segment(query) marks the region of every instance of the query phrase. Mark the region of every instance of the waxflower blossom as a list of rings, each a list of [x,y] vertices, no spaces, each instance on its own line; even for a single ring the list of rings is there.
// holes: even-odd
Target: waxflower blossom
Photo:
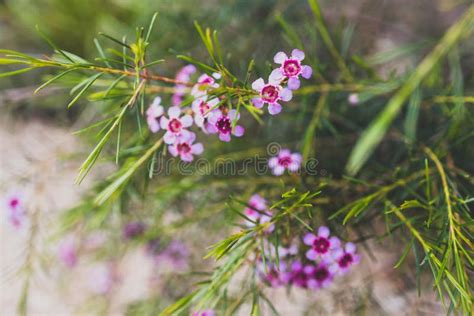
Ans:
[[[256,224],[261,224],[269,222],[272,218],[272,214],[267,205],[267,201],[258,194],[253,194],[248,202],[249,207],[245,208],[244,213],[251,221],[247,221],[247,226],[253,226]],[[274,224],[271,224],[267,229],[266,227],[265,232],[269,233],[274,230]]]
[[[207,123],[207,119],[209,115],[211,112],[211,110],[215,108],[219,102],[220,101],[216,98],[208,100],[207,100],[203,98],[199,98],[194,100],[192,104],[192,108],[194,115],[194,119],[196,126],[200,127],[206,134],[207,132],[206,127]]]
[[[175,80],[180,82],[182,82],[175,85],[174,90],[175,91],[173,95],[172,96],[172,103],[174,106],[178,106],[182,103],[183,97],[185,94],[187,87],[184,83],[186,83],[190,81],[191,80],[191,76],[196,72],[196,68],[194,65],[190,64],[183,67],[178,71],[176,75]]]
[[[126,224],[123,228],[122,230],[122,234],[125,239],[132,239],[140,236],[144,234],[146,227],[145,223],[144,223],[140,221],[134,221],[136,222],[131,222]]]
[[[185,137],[181,138],[173,144],[168,147],[170,154],[175,157],[180,156],[181,160],[186,162],[190,162],[194,159],[193,155],[200,155],[203,151],[203,145],[200,143],[193,144],[196,138],[196,133],[189,132]]]
[[[328,227],[322,226],[318,230],[318,234],[316,235],[309,233],[306,234],[303,239],[304,244],[311,247],[306,253],[306,257],[310,260],[315,260],[321,257],[325,257],[330,256],[332,251],[337,250],[340,246],[340,240],[336,237],[329,237],[330,231]]]
[[[72,236],[70,236],[65,238],[60,242],[58,250],[58,256],[59,258],[63,263],[66,267],[70,268],[74,267],[77,263],[78,259],[78,247],[77,240]]]
[[[168,246],[157,255],[156,254],[155,259],[156,263],[161,264],[165,264],[171,267],[174,271],[184,270],[188,268],[188,263],[190,254],[187,246],[182,242],[178,240],[172,240]]]
[[[355,93],[351,93],[348,97],[348,101],[351,105],[355,106],[356,105],[360,102],[358,94]]]
[[[268,165],[272,171],[273,175],[278,176],[282,175],[287,168],[291,172],[295,172],[299,170],[302,162],[302,156],[298,153],[292,153],[287,149],[281,149],[277,156],[270,158]]]
[[[221,78],[221,75],[218,73],[213,73],[211,77],[210,75],[204,74],[199,77],[197,82],[193,87],[191,91],[191,95],[195,98],[201,98],[207,96],[207,92],[210,88],[214,89],[219,87],[219,84],[215,81]]]
[[[23,225],[26,219],[26,212],[23,203],[22,196],[18,193],[15,193],[8,195],[4,203],[5,203],[6,214],[8,222],[16,229],[20,229]]]
[[[163,106],[159,105],[161,104],[161,97],[157,96],[154,100],[146,112],[146,117],[148,126],[151,132],[154,133],[158,132],[160,129],[160,123],[159,121],[164,112]]]
[[[183,140],[189,137],[189,131],[184,128],[191,127],[193,120],[191,116],[186,114],[186,115],[181,116],[181,108],[174,106],[168,109],[168,117],[162,116],[160,120],[160,125],[162,129],[166,130],[166,132],[163,139],[166,144],[172,144]]]
[[[113,267],[107,264],[98,264],[91,270],[89,284],[91,291],[97,294],[101,295],[105,295],[109,293],[112,289],[114,285],[118,280],[113,270]]]
[[[312,76],[312,68],[307,65],[302,65],[301,62],[305,56],[304,52],[298,49],[293,49],[291,56],[289,57],[283,52],[278,52],[274,57],[274,62],[281,65],[281,68],[274,69],[271,76],[280,81],[284,79],[288,79],[287,85],[289,89],[294,90],[298,89],[300,87],[300,83],[299,76],[301,75],[303,78],[308,79]]]
[[[252,88],[258,92],[259,96],[252,99],[252,102],[256,108],[262,108],[265,103],[269,104],[268,105],[268,110],[271,115],[275,115],[281,112],[282,108],[278,101],[290,101],[292,98],[292,94],[291,90],[287,88],[283,88],[280,84],[281,79],[274,76],[270,76],[268,85],[264,81],[261,77],[252,83]]]
[[[360,259],[360,255],[356,254],[356,246],[352,243],[348,242],[343,249],[341,248],[334,252],[333,256],[335,260],[337,271],[340,274],[346,274],[349,270],[352,265],[359,263]]]
[[[239,120],[240,116],[235,110],[231,110],[226,113],[222,110],[216,109],[209,114],[207,128],[207,132],[211,134],[219,133],[219,138],[221,141],[228,142],[231,140],[231,134],[237,137],[242,137],[245,131],[244,127],[237,125],[232,129],[233,120]]]
[[[329,261],[323,259],[320,263],[315,266],[310,265],[305,267],[305,273],[307,274],[308,278],[307,284],[308,288],[313,289],[327,288],[332,282],[334,277],[334,267],[333,269]]]

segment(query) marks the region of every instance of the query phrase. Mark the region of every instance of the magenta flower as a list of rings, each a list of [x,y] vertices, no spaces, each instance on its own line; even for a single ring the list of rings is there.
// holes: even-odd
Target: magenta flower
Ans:
[[[308,79],[312,76],[312,68],[307,65],[302,65],[301,62],[304,59],[305,55],[303,51],[297,49],[293,49],[291,57],[289,57],[283,52],[278,52],[274,57],[274,62],[281,65],[281,67],[276,69],[272,72],[271,76],[280,82],[285,78],[289,79],[288,80],[288,88],[292,90],[296,90],[300,87],[300,83],[299,76],[301,75],[303,78]]]
[[[198,312],[194,312],[193,311],[192,316],[215,316],[215,312],[212,310],[206,310]]]
[[[207,129],[208,133],[213,134],[218,133],[220,141],[229,142],[231,139],[231,134],[237,137],[242,137],[245,131],[244,127],[237,125],[232,129],[233,120],[239,120],[240,116],[235,110],[231,110],[226,114],[220,110],[215,110],[210,113],[208,119]]]
[[[270,222],[272,218],[272,214],[270,210],[268,210],[267,201],[258,194],[253,194],[248,203],[249,207],[245,208],[244,212],[247,217],[253,221],[247,221],[247,226],[253,226],[256,224],[261,224],[265,223]],[[267,229],[266,227],[265,232],[269,233],[274,230],[274,224],[271,224]]]
[[[186,162],[190,162],[194,159],[193,155],[200,155],[203,151],[203,145],[200,143],[193,144],[196,138],[195,133],[189,132],[186,137],[182,137],[173,144],[168,147],[170,154],[175,157],[179,155],[182,160]]]
[[[197,68],[193,65],[189,64],[181,68],[177,73],[175,79],[180,82],[185,83],[189,82],[191,79],[191,75],[195,73]],[[179,106],[181,103],[184,95],[187,89],[187,85],[183,84],[180,83],[175,85],[174,89],[175,91],[172,97],[172,104],[175,106]]]
[[[281,112],[282,108],[278,101],[290,101],[292,98],[292,94],[291,90],[287,88],[283,88],[280,84],[281,80],[272,76],[270,76],[268,85],[264,81],[261,77],[252,83],[252,88],[259,93],[259,97],[253,98],[252,102],[256,108],[262,108],[265,103],[268,103],[268,110],[271,115],[275,115]]]
[[[313,289],[327,288],[332,282],[334,277],[334,270],[329,262],[322,260],[318,265],[314,266],[305,266],[305,272],[308,276],[308,280],[307,284],[308,288]]]
[[[340,248],[334,252],[333,258],[335,259],[337,269],[340,274],[346,274],[351,266],[360,262],[360,256],[356,252],[356,247],[352,242],[347,242],[343,250]]]
[[[77,241],[73,236],[69,236],[61,241],[59,245],[58,254],[59,259],[63,262],[63,264],[69,268],[71,268],[75,266],[78,260],[78,253],[77,255],[78,248]]]
[[[332,251],[337,250],[340,246],[340,240],[336,237],[329,237],[330,233],[329,228],[322,226],[318,230],[318,234],[317,236],[311,233],[306,234],[303,239],[304,244],[312,247],[306,253],[306,257],[310,260],[315,260],[320,257],[324,258],[329,256]]]
[[[122,234],[123,238],[128,239],[132,239],[141,236],[145,232],[146,228],[146,224],[140,221],[136,221],[134,222],[130,222],[126,224],[125,225],[122,230]]]
[[[172,267],[174,271],[184,270],[188,268],[188,263],[190,254],[187,246],[182,242],[178,240],[173,240],[162,252],[155,256],[155,261],[159,264],[167,264]]]
[[[203,98],[198,98],[193,101],[192,105],[192,109],[194,113],[194,118],[195,124],[199,127],[205,132],[207,133],[206,127],[207,123],[207,119],[209,115],[211,112],[211,110],[215,108],[219,102],[220,101],[216,98],[210,100],[206,100]]]
[[[201,98],[207,96],[207,92],[210,88],[214,88],[214,89],[219,87],[219,84],[215,82],[222,77],[219,73],[214,73],[210,76],[206,74],[204,74],[199,77],[197,82],[193,87],[191,91],[191,95],[195,98]]]
[[[163,106],[159,105],[161,104],[161,97],[157,96],[149,107],[146,112],[147,123],[149,128],[152,133],[157,133],[160,129],[160,125],[159,121],[160,117],[164,114],[164,111]]]
[[[169,118],[162,116],[160,120],[160,124],[161,128],[166,130],[164,137],[164,142],[167,144],[172,144],[178,141],[178,142],[188,138],[190,132],[184,129],[191,126],[193,122],[192,116],[186,114],[186,115],[181,116],[181,108],[174,106],[168,109],[168,114]]]
[[[8,195],[5,201],[5,206],[7,219],[10,224],[16,229],[20,229],[23,225],[26,219],[26,213],[25,209],[23,205],[23,200],[21,194],[17,193],[12,194]]]
[[[299,170],[302,162],[302,156],[298,153],[292,153],[287,149],[281,149],[276,157],[270,158],[268,164],[272,171],[275,176],[279,176],[283,174],[287,168],[290,172],[295,172]]]
[[[302,288],[307,288],[308,286],[309,277],[306,271],[307,267],[302,264],[299,260],[297,260],[292,263],[291,267],[290,278],[290,282],[295,285]]]

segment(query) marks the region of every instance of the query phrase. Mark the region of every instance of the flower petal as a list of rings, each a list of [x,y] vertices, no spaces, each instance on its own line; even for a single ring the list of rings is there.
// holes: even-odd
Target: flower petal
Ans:
[[[262,89],[265,85],[264,79],[260,78],[256,80],[252,83],[252,87],[254,90],[261,91]]]
[[[269,83],[272,84],[279,85],[284,78],[285,77],[283,71],[279,68],[277,68],[272,71],[269,77]]]
[[[321,237],[327,238],[329,236],[330,232],[329,228],[325,226],[320,226],[318,230],[318,236]]]
[[[272,171],[273,175],[277,176],[281,176],[284,173],[285,169],[283,166],[279,165],[277,165]]]
[[[301,74],[303,78],[308,79],[312,76],[312,73],[313,71],[311,67],[307,65],[303,65],[305,66],[302,66],[302,72]]]
[[[193,156],[192,154],[188,152],[189,153],[181,153],[180,157],[182,161],[189,162],[193,161]]]
[[[306,253],[306,257],[310,260],[316,260],[318,257],[318,253],[312,249],[309,249]]]
[[[172,146],[168,146],[168,150],[170,154],[174,157],[176,157],[178,154],[177,146],[173,145]]]
[[[233,133],[236,137],[240,137],[244,135],[245,131],[244,127],[243,127],[239,125],[235,126]]]
[[[163,116],[162,116],[160,120],[160,124],[162,129],[167,129],[169,121],[168,118],[167,118]]]
[[[178,118],[181,112],[181,110],[179,106],[173,106],[168,109],[168,116],[171,118]]]
[[[296,59],[300,61],[304,59],[305,57],[305,53],[302,51],[298,49],[293,49],[292,52],[291,57],[292,59]]]
[[[288,56],[285,53],[280,51],[281,52],[276,53],[274,57],[274,62],[278,64],[282,64],[287,58],[288,60]]]
[[[349,242],[347,243],[346,243],[345,247],[345,251],[352,254],[356,252],[356,247],[354,243],[350,242]]]
[[[257,108],[262,108],[264,103],[264,101],[260,98],[253,98],[252,101],[253,105]]]
[[[174,144],[176,140],[176,135],[170,132],[166,132],[163,138],[165,143],[168,144]]]
[[[268,106],[268,110],[271,115],[275,115],[280,113],[282,109],[281,105],[277,103],[273,103]]]
[[[193,118],[189,115],[184,115],[180,120],[184,128],[189,127],[193,124]]]
[[[191,153],[197,155],[203,154],[202,153],[204,149],[202,144],[201,143],[197,143],[191,146]]]
[[[286,102],[291,100],[292,98],[292,92],[291,90],[287,88],[283,88],[280,93],[281,100]]]
[[[231,138],[231,137],[230,133],[220,133],[219,135],[219,139],[222,141],[226,142],[230,142]]]
[[[315,235],[311,233],[306,233],[308,234],[305,234],[303,238],[303,242],[305,245],[312,246],[314,241],[316,238],[316,236]]]
[[[288,83],[287,85],[290,90],[295,90],[299,89],[300,85],[300,80],[296,77],[291,77],[290,79],[289,77]]]
[[[269,167],[273,169],[274,168],[278,165],[278,159],[277,157],[273,157],[271,158],[270,158],[268,163]]]

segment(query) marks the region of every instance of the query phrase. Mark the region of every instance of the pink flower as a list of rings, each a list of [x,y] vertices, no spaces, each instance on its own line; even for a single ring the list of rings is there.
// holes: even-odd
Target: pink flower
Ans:
[[[308,280],[307,284],[308,288],[313,289],[327,288],[332,282],[334,277],[334,270],[328,261],[322,260],[318,265],[314,266],[305,266],[305,272],[308,276]]]
[[[191,75],[195,73],[197,68],[193,65],[189,64],[181,68],[177,73],[175,78],[176,80],[177,81],[185,83],[190,81],[191,79]],[[172,97],[172,104],[175,106],[179,106],[186,91],[187,87],[186,85],[180,83],[175,85],[175,91]]]
[[[303,266],[303,264],[298,260],[297,260],[292,263],[291,267],[290,278],[290,282],[295,285],[302,288],[307,288],[308,286],[309,277],[307,273],[306,272],[307,267]]]
[[[216,83],[216,79],[220,79],[221,75],[218,73],[214,73],[210,76],[206,74],[204,74],[199,77],[197,82],[193,87],[191,91],[191,95],[195,98],[201,98],[207,96],[207,91],[211,88],[215,89],[219,87],[219,83]]]
[[[190,162],[194,159],[193,155],[200,155],[203,151],[203,145],[200,143],[193,144],[196,137],[195,133],[189,132],[186,137],[182,137],[173,144],[168,147],[170,154],[175,157],[179,155],[182,160],[186,162]]]
[[[193,122],[193,120],[191,116],[187,114],[181,117],[181,108],[174,106],[168,109],[168,114],[169,118],[162,116],[160,120],[160,124],[161,128],[166,130],[164,137],[164,142],[167,144],[172,144],[178,141],[178,142],[188,138],[190,132],[184,129],[191,126]]]
[[[226,114],[222,111],[217,109],[209,114],[208,121],[206,128],[209,133],[214,134],[218,132],[220,141],[229,142],[231,139],[231,134],[237,137],[243,136],[245,130],[242,126],[238,125],[232,128],[233,121],[239,119],[240,115],[235,110],[231,110]]]
[[[146,224],[140,221],[136,221],[132,222],[126,223],[122,230],[122,236],[126,239],[132,239],[140,236],[144,234],[146,230]]]
[[[306,257],[310,260],[315,260],[320,257],[327,258],[325,257],[330,257],[331,252],[338,249],[340,246],[340,240],[336,237],[329,237],[330,233],[329,228],[322,226],[318,228],[318,234],[317,236],[311,233],[306,234],[303,239],[304,244],[312,247],[306,253]]]
[[[166,264],[172,267],[174,271],[184,270],[188,268],[188,263],[190,254],[187,246],[182,242],[178,240],[173,240],[162,252],[155,256],[155,261],[159,264]]]
[[[63,264],[69,268],[71,268],[75,266],[77,262],[78,258],[77,252],[78,248],[77,241],[73,236],[69,236],[62,240],[59,245],[58,254],[59,259],[63,262]]]
[[[160,105],[161,101],[161,97],[157,96],[154,100],[146,112],[147,122],[149,128],[152,133],[157,133],[160,129],[160,125],[159,120],[162,115],[163,115],[164,111],[163,106]]]
[[[358,94],[354,93],[351,93],[348,97],[348,102],[352,105],[354,106],[358,104],[360,100],[359,101],[359,97]]]
[[[291,57],[289,57],[283,52],[278,52],[274,57],[274,62],[281,65],[281,67],[276,69],[272,72],[271,76],[280,82],[285,78],[288,78],[288,88],[292,90],[296,90],[300,87],[300,83],[299,76],[301,75],[303,78],[308,79],[312,76],[312,68],[307,65],[302,65],[301,62],[304,59],[305,55],[303,51],[297,49],[293,49]]]
[[[295,172],[299,170],[302,162],[302,156],[298,153],[292,153],[287,149],[281,149],[276,157],[270,158],[268,164],[272,171],[275,176],[279,176],[283,174],[287,168],[290,172]]]
[[[212,109],[213,109],[219,104],[219,100],[216,98],[208,100],[206,100],[203,98],[198,98],[193,101],[192,105],[192,109],[194,113],[194,118],[195,124],[203,130],[203,131],[207,133],[207,131],[205,127],[207,123],[207,119]]]
[[[268,209],[267,205],[267,201],[258,194],[253,194],[248,203],[250,205],[244,211],[245,215],[253,222],[247,221],[247,226],[253,226],[256,224],[261,224],[266,223],[271,221],[272,217],[272,213]],[[267,229],[266,227],[265,232],[269,233],[274,230],[274,225],[272,223]]]
[[[346,274],[351,266],[360,262],[360,256],[356,252],[356,247],[352,242],[347,242],[343,250],[340,248],[334,252],[333,259],[334,257],[337,269],[340,274]]]
[[[198,312],[194,312],[193,311],[192,316],[215,316],[215,312],[212,310],[206,310]]]
[[[285,101],[290,101],[292,98],[292,94],[291,90],[287,88],[283,88],[280,84],[281,80],[271,75],[269,79],[269,83],[267,85],[261,77],[252,83],[252,88],[259,93],[259,97],[253,98],[252,101],[255,107],[262,108],[265,103],[268,103],[268,110],[271,115],[275,115],[281,112],[282,106],[278,103],[280,100]]]
[[[22,195],[18,193],[14,193],[8,195],[5,201],[5,206],[7,219],[12,226],[16,229],[20,229],[23,225],[26,219],[26,212],[23,203]]]
[[[101,264],[94,267],[93,268],[90,274],[90,278],[89,283],[90,289],[95,293],[101,295],[105,295],[109,293],[112,289],[113,285],[118,281],[116,276],[113,271],[111,266],[107,264]]]

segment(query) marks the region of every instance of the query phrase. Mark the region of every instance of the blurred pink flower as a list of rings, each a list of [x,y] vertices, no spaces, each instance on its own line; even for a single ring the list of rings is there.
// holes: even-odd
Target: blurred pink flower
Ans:
[[[190,82],[191,78],[191,75],[195,73],[197,68],[193,65],[189,64],[181,68],[177,73],[175,79],[176,80],[180,82],[185,83]],[[182,100],[187,88],[188,87],[184,84],[179,83],[175,85],[174,89],[175,91],[172,97],[172,104],[175,106],[179,106],[182,102]]]
[[[194,312],[193,311],[192,316],[215,316],[215,312],[212,310],[206,310],[198,312]]]
[[[339,274],[345,274],[350,270],[351,266],[360,262],[360,256],[356,252],[356,247],[353,243],[349,242],[345,245],[344,249],[340,248],[334,252],[333,257],[335,260],[337,268]]]
[[[214,134],[218,133],[220,141],[229,142],[231,139],[231,134],[237,137],[242,137],[245,131],[244,127],[237,125],[232,129],[233,120],[239,120],[240,116],[235,110],[231,110],[226,114],[220,110],[213,110],[209,115],[208,119],[207,130],[210,134]]]
[[[8,194],[4,202],[5,206],[7,220],[10,224],[14,228],[18,230],[24,225],[26,218],[26,212],[24,206],[23,198],[22,194],[18,193],[12,193]]]
[[[60,241],[60,242],[58,250],[58,255],[59,259],[63,262],[63,264],[70,268],[71,268],[76,265],[76,264],[78,260],[78,252],[77,254],[78,248],[77,241],[73,236],[69,236]]]
[[[348,97],[348,102],[352,105],[356,105],[360,102],[358,94],[354,93],[351,93]]]
[[[162,129],[166,130],[164,137],[164,142],[167,144],[173,144],[189,137],[189,131],[185,129],[193,124],[193,120],[191,116],[186,114],[186,115],[181,116],[181,110],[178,106],[173,106],[168,109],[168,117],[162,116],[160,120],[160,125]]]
[[[90,278],[89,283],[91,291],[97,294],[101,295],[105,295],[109,293],[112,289],[115,283],[118,281],[116,276],[111,265],[103,263],[105,264],[101,264],[94,266],[90,274]]]
[[[157,96],[149,107],[146,112],[147,122],[149,128],[152,133],[157,133],[160,129],[160,125],[159,121],[160,117],[164,114],[164,110],[163,106],[159,105],[161,104],[161,97]]]
[[[281,79],[271,75],[269,79],[269,83],[265,84],[264,80],[260,78],[256,80],[252,83],[252,88],[259,93],[259,97],[253,98],[252,102],[256,108],[262,108],[265,103],[268,103],[268,110],[271,115],[275,115],[281,112],[282,108],[278,101],[290,101],[292,98],[292,94],[291,90],[287,88],[283,88],[280,84]]]

